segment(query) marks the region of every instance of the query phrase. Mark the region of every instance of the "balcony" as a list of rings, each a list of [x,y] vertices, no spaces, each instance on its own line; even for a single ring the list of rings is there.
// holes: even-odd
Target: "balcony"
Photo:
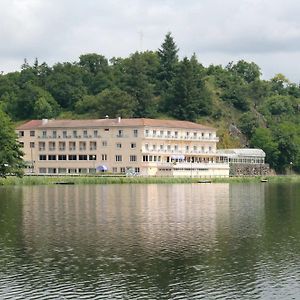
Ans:
[[[167,135],[161,135],[145,134],[145,138],[150,139],[176,140],[195,141],[206,141],[215,142],[219,142],[219,137],[213,136],[209,137],[199,136],[185,136]]]

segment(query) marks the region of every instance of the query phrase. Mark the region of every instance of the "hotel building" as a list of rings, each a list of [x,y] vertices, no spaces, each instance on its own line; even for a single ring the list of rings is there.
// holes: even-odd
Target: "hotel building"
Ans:
[[[187,121],[147,119],[143,118],[129,119],[110,119],[81,120],[32,120],[18,127],[17,132],[24,154],[24,159],[28,166],[26,173],[45,174],[89,174],[98,172],[125,173],[129,175],[154,176],[188,176],[192,177],[219,176],[229,176],[229,162],[224,156],[217,153],[216,146],[219,140],[216,134],[216,129]]]

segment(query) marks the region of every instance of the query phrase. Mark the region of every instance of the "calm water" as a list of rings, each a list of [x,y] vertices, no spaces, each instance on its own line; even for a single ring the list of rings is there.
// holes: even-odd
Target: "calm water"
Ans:
[[[18,187],[0,188],[0,299],[300,299],[300,184],[192,184],[188,185],[118,185]]]

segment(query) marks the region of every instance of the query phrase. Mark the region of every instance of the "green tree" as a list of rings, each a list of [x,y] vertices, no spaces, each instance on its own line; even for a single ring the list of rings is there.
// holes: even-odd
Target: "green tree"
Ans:
[[[54,98],[61,107],[69,109],[73,109],[76,102],[88,93],[84,85],[82,77],[82,69],[79,65],[70,63],[59,63],[54,65],[51,73],[48,77],[47,82],[45,87],[47,91],[51,93]]]
[[[250,146],[255,148],[259,148],[264,150],[266,154],[266,162],[269,163],[271,168],[278,169],[278,161],[280,153],[278,149],[278,144],[272,134],[271,130],[267,128],[257,128],[254,133],[250,141]]]
[[[129,94],[136,100],[137,104],[135,108],[135,117],[154,117],[157,113],[157,102],[154,93],[154,84],[151,82],[149,74],[149,60],[145,60],[145,56],[137,52],[129,56],[131,57],[122,61],[122,65],[123,73],[122,78],[119,84],[120,89],[124,90]]]
[[[163,43],[158,51],[159,62],[160,64],[158,73],[157,77],[159,81],[158,88],[163,97],[167,97],[168,93],[172,86],[173,80],[176,75],[176,70],[178,62],[178,52],[179,50],[170,32],[169,31],[166,35]]]
[[[133,117],[135,108],[137,104],[135,99],[127,93],[117,88],[107,89],[95,96],[85,96],[81,101],[77,102],[76,107],[77,112],[82,113],[92,113],[96,117],[103,118],[107,115],[112,118],[121,116],[119,117],[128,118]]]
[[[103,90],[112,86],[112,76],[108,61],[104,56],[94,53],[84,54],[79,57],[79,64],[82,68],[82,75],[83,81],[86,87],[89,94],[95,95]]]
[[[259,127],[259,121],[257,117],[257,116],[250,112],[248,112],[243,114],[242,114],[241,118],[240,116],[239,124],[238,124],[241,131],[249,138],[251,138],[252,135],[256,129],[257,128]]]
[[[248,83],[252,82],[259,79],[261,72],[259,66],[253,62],[250,63],[243,60],[241,60],[234,64],[230,63],[227,67],[231,72],[235,73],[242,78]]]
[[[14,174],[22,177],[24,164],[22,158],[23,154],[21,150],[13,127],[10,120],[6,114],[0,109],[0,177],[4,177],[9,174]]]
[[[211,113],[211,108],[212,104],[211,95],[207,88],[206,89],[205,83],[199,76],[197,69],[195,67],[194,62],[192,62],[185,57],[181,63],[180,62],[176,79],[174,81],[174,85],[167,102],[168,111],[169,111],[171,115],[179,119],[190,120],[195,121],[199,116],[208,115]]]

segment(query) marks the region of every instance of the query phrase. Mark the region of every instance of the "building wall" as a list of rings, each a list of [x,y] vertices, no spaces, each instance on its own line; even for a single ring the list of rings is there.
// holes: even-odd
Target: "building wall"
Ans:
[[[60,128],[53,127],[47,128],[43,127],[18,130],[19,140],[24,146],[24,159],[31,168],[27,170],[34,173],[94,173],[96,167],[103,165],[107,166],[109,172],[122,173],[129,168],[142,175],[149,176],[160,175],[159,166],[165,163],[170,163],[174,157],[181,155],[191,164],[196,163],[215,163],[220,160],[216,151],[216,145],[218,141],[215,130],[209,129],[191,129],[163,127],[135,126],[121,126],[81,127],[76,128],[68,127]],[[217,171],[209,166],[207,173],[212,175],[229,176],[229,167],[227,163],[222,163],[222,171]],[[189,176],[186,171],[173,169],[172,176]]]

